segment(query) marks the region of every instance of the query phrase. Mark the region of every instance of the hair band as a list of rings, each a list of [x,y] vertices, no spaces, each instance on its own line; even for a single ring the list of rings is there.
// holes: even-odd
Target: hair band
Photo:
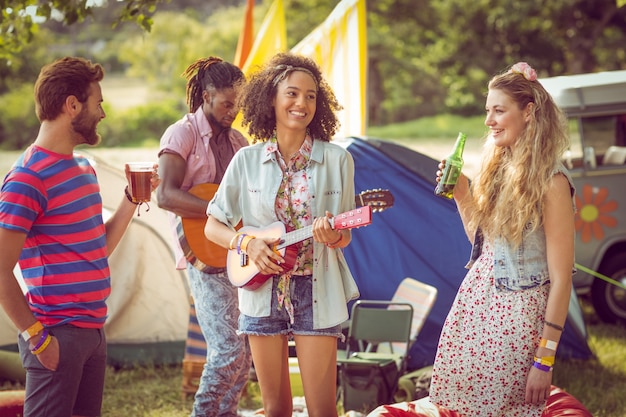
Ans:
[[[317,79],[313,73],[308,69],[303,67],[296,67],[289,65],[282,64],[275,67],[273,69],[280,71],[274,78],[272,83],[274,88],[282,81],[287,78],[289,74],[295,71],[301,71],[306,73],[310,75],[314,80],[317,88],[318,84]]]

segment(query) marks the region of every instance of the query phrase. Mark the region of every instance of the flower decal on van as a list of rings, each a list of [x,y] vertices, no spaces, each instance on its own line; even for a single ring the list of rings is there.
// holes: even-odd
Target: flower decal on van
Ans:
[[[617,219],[609,214],[618,209],[618,203],[614,200],[607,201],[608,193],[608,189],[603,187],[598,188],[588,184],[585,184],[582,189],[582,199],[576,193],[575,200],[577,211],[575,218],[575,226],[576,232],[581,234],[581,239],[583,243],[588,243],[591,239],[602,240],[604,237],[604,228],[612,228],[617,226]]]

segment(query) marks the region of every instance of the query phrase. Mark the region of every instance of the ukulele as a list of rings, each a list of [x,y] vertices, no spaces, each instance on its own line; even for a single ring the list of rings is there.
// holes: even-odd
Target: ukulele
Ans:
[[[311,225],[286,233],[285,227],[282,222],[275,222],[265,227],[259,228],[249,226],[243,227],[239,231],[258,238],[267,238],[280,239],[274,250],[286,259],[282,267],[286,270],[291,270],[294,266],[298,251],[294,244],[313,237],[313,226]],[[274,275],[261,274],[255,264],[249,261],[244,253],[238,254],[236,249],[228,250],[227,263],[227,270],[229,279],[232,285],[249,290],[256,290]],[[372,207],[368,205],[337,215],[329,219],[331,226],[334,230],[353,229],[371,224]]]
[[[204,234],[204,229],[206,222],[206,218],[187,218],[183,217],[177,225],[177,233],[180,245],[187,260],[199,269],[211,273],[211,269],[225,268],[227,263],[227,254],[228,250],[207,239]],[[356,207],[372,206],[372,212],[381,212],[393,206],[394,198],[389,190],[374,189],[361,192],[355,196]],[[218,184],[206,183],[193,186],[188,192],[206,201],[210,201],[213,197],[218,188]],[[240,228],[241,222],[236,228]]]

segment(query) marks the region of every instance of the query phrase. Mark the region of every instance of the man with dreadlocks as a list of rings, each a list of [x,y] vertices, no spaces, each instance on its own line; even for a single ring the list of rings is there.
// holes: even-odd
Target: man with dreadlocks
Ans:
[[[188,244],[192,240],[190,229],[181,227],[181,219],[199,219],[201,226],[197,232],[204,240],[203,227],[207,217],[206,211],[210,194],[200,198],[195,190],[208,186],[209,191],[213,184],[219,184],[230,161],[237,150],[248,144],[242,134],[231,127],[237,112],[236,100],[239,86],[245,82],[244,75],[239,68],[214,56],[196,61],[182,74],[187,80],[186,97],[190,112],[167,129],[161,138],[159,154],[159,174],[162,180],[157,200],[160,207],[170,212],[176,237],[174,244],[178,270],[186,268],[199,325],[207,344],[207,356],[194,403],[192,416],[236,416],[240,395],[246,383],[251,364],[247,338],[237,334],[238,310],[237,289],[230,284],[223,262],[215,262],[214,266],[199,259],[205,257],[192,251]]]

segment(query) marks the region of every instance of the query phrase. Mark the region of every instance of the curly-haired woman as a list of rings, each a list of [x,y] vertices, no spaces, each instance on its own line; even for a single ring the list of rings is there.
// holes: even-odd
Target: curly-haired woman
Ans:
[[[332,91],[322,76],[319,68],[311,59],[288,53],[275,55],[262,69],[251,76],[240,97],[243,121],[256,144],[238,151],[229,165],[221,184],[207,210],[209,216],[205,230],[206,237],[227,248],[242,253],[242,262],[252,264],[268,279],[253,286],[244,285],[239,289],[240,307],[239,332],[248,335],[266,416],[292,416],[292,404],[288,358],[288,338],[295,339],[307,410],[310,416],[336,416],[336,360],[337,338],[342,337],[341,324],[348,318],[347,301],[358,297],[358,290],[341,250],[350,243],[350,230],[336,230],[330,225],[333,215],[354,209],[354,163],[350,154],[342,147],[329,143],[339,124],[335,112],[341,108]],[[279,221],[287,232],[311,226],[313,239],[306,239],[295,245],[293,267],[287,267],[287,258],[272,250],[279,240],[275,237],[255,237],[253,232],[239,233],[233,229],[241,220],[246,228],[262,228]]]

